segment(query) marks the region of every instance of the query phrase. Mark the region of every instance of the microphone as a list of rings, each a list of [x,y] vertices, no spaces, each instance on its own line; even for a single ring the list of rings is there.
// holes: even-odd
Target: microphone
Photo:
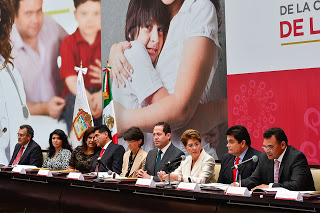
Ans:
[[[252,158],[246,160],[239,164],[232,166],[231,169],[238,169],[240,167],[244,166],[246,164],[252,162],[250,161],[257,162],[258,161],[258,157],[255,155],[253,156],[252,157]]]
[[[165,165],[167,166],[172,164],[178,162],[184,161],[186,159],[185,155],[182,155],[180,156],[175,159],[171,161],[168,161]]]
[[[112,172],[107,166],[108,165],[106,165],[102,162],[101,157],[98,157],[97,160],[98,163],[102,165],[105,169],[107,172],[109,176],[110,174],[111,176]]]

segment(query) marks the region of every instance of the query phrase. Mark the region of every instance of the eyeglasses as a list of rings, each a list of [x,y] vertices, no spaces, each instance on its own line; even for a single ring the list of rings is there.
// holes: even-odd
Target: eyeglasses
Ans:
[[[187,147],[192,148],[193,146],[197,147],[201,145],[200,143],[195,143],[194,145],[192,144],[187,145]]]
[[[20,137],[24,137],[26,135],[18,133],[17,132],[17,136]]]
[[[262,146],[262,148],[266,151],[270,151],[274,149],[275,147],[279,145],[278,143],[277,145],[270,147]]]

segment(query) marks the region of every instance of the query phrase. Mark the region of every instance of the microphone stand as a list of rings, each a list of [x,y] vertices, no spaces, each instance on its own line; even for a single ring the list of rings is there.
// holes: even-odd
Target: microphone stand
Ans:
[[[96,163],[97,175],[96,179],[93,180],[96,182],[102,182],[105,180],[103,178],[99,178],[99,162],[98,159]]]
[[[170,163],[167,165],[168,169],[168,175],[169,181],[168,185],[165,185],[164,188],[169,189],[175,189],[176,187],[172,185],[171,184],[171,180],[170,173],[171,175],[173,165]]]
[[[237,170],[238,170],[238,177],[239,187],[241,187],[241,183],[242,179],[241,178],[241,174],[244,168],[244,166],[239,166]]]

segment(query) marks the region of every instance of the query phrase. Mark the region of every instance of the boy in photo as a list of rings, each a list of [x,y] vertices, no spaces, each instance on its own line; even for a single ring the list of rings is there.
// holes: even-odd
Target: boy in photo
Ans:
[[[68,131],[70,132],[73,119],[74,104],[77,91],[77,73],[74,69],[75,66],[80,67],[81,63],[83,67],[89,68],[87,74],[83,76],[88,100],[94,121],[95,125],[98,125],[102,123],[102,101],[101,78],[101,5],[100,0],[74,0],[75,11],[74,12],[75,18],[79,25],[77,29],[73,34],[68,36],[62,41],[60,54],[61,56],[61,66],[60,70],[61,74],[61,79],[64,80],[64,88],[63,95],[66,101],[66,106],[64,111],[64,115],[67,125]]]

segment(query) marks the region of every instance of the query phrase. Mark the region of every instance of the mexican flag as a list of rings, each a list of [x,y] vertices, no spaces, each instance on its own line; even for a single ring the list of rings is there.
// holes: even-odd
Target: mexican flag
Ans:
[[[110,75],[111,67],[108,67],[103,69],[103,95],[104,99],[103,104],[103,124],[107,125],[111,132],[112,136],[112,141],[116,144],[118,144],[118,140],[117,129],[115,114],[113,100],[111,88],[111,82]]]

